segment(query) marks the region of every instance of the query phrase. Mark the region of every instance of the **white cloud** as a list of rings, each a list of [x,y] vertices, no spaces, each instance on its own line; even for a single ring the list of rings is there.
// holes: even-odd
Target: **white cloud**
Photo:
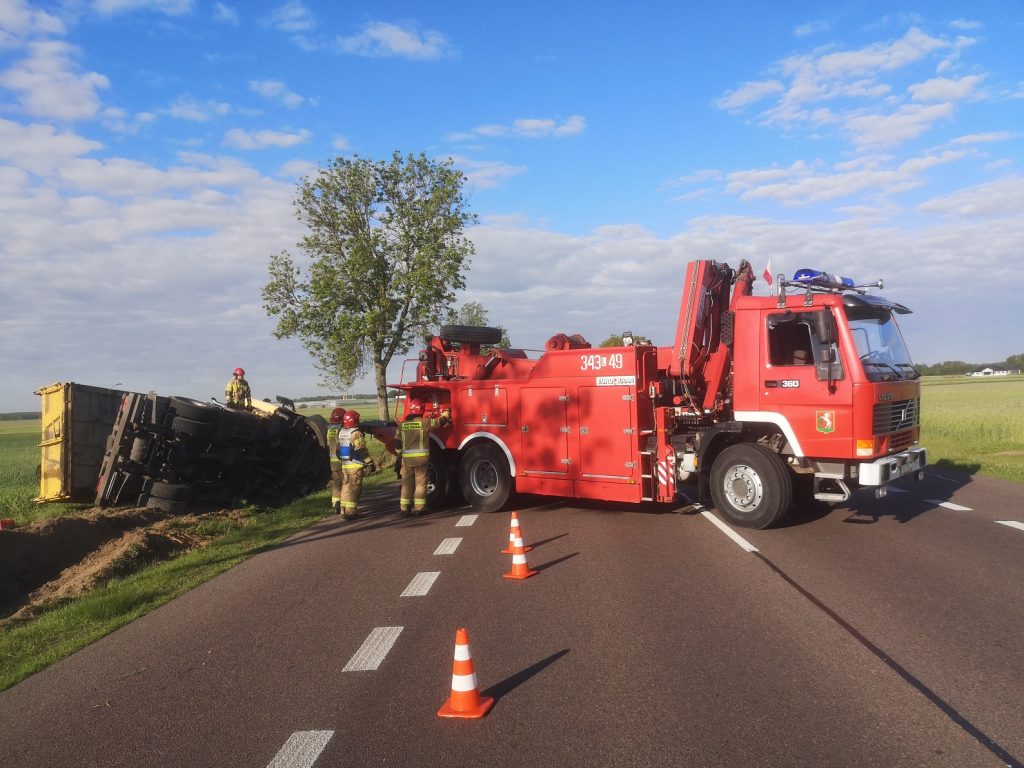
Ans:
[[[213,17],[215,21],[228,24],[232,26],[238,26],[240,23],[240,16],[238,10],[234,7],[221,2],[214,2]]]
[[[831,26],[830,22],[822,20],[818,20],[799,25],[794,30],[795,37],[805,37],[810,36],[828,31]]]
[[[228,103],[209,101],[199,102],[191,96],[185,95],[180,97],[162,112],[174,118],[196,122],[207,122],[217,117],[222,117],[233,111]]]
[[[887,146],[897,144],[922,135],[937,121],[951,118],[953,114],[953,104],[945,103],[925,106],[907,105],[890,114],[873,114],[850,117],[846,122],[846,128],[854,142],[861,146]]]
[[[53,126],[39,124],[23,125],[0,118],[0,160],[12,167],[16,167],[35,175],[44,176],[52,174],[59,167],[70,160],[101,149],[103,145],[70,132],[57,132]]]
[[[1024,198],[1024,176],[1009,176],[998,180],[963,189],[948,195],[935,197],[919,206],[919,211],[964,219],[986,219],[1005,216],[1020,221],[1021,203]],[[1018,261],[1022,261],[1018,255],[1014,258]]]
[[[139,10],[149,10],[169,15],[183,15],[189,13],[193,10],[194,0],[93,0],[92,7],[102,15],[110,15]]]
[[[295,33],[312,31],[316,26],[316,22],[309,8],[299,0],[292,0],[276,8],[271,14],[269,18],[270,25],[282,32]]]
[[[340,151],[346,151],[351,148],[349,140],[344,135],[336,135],[332,138],[331,145],[333,149]]]
[[[65,27],[60,18],[38,9],[30,7],[24,0],[4,0],[0,5],[0,33],[6,32],[14,38],[22,38],[40,35],[60,35],[65,33]]]
[[[304,129],[293,132],[284,132],[268,130],[251,131],[235,128],[226,132],[224,139],[224,145],[237,149],[248,150],[263,149],[271,147],[283,148],[295,146],[308,141],[311,135],[310,131]]]
[[[967,76],[958,79],[934,78],[922,83],[910,85],[908,89],[911,93],[914,101],[946,102],[951,101],[960,101],[970,95],[983,80],[982,76]]]
[[[1017,134],[1009,131],[998,131],[978,134],[973,134],[962,136],[952,140],[952,144],[973,144],[997,142],[1009,140],[1016,137]]]
[[[421,60],[430,60],[444,58],[454,55],[454,50],[447,38],[440,32],[429,30],[421,32],[411,25],[402,25],[385,22],[369,22],[358,35],[337,38],[338,50],[345,53],[369,57],[397,57]]]
[[[249,80],[248,85],[250,90],[264,97],[278,102],[291,109],[297,108],[306,102],[305,98],[290,90],[284,82],[275,80]]]
[[[28,58],[21,60],[0,74],[0,86],[18,93],[21,110],[32,116],[69,120],[89,119],[95,116],[100,108],[99,91],[109,87],[109,80],[101,74],[94,72],[82,73],[73,59],[78,50],[64,41],[34,41],[28,45]]]
[[[958,19],[951,22],[949,26],[954,29],[962,31],[972,31],[979,30],[984,27],[981,22],[964,19]]]
[[[517,118],[511,125],[493,124],[480,125],[467,132],[453,134],[449,138],[454,141],[465,141],[478,138],[498,138],[508,136],[523,138],[560,138],[581,134],[586,128],[586,120],[584,116],[574,115],[560,121],[552,118]]]
[[[455,166],[463,172],[472,186],[479,188],[494,188],[500,186],[503,180],[526,172],[526,166],[516,166],[496,161],[482,161],[460,156],[451,156]]]
[[[737,111],[747,106],[784,91],[784,86],[779,80],[769,80],[767,81],[754,81],[748,82],[736,89],[727,93],[714,102],[717,107],[730,111]]]

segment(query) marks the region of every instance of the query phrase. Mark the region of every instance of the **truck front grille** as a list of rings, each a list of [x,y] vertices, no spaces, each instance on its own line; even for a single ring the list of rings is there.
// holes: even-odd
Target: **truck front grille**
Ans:
[[[873,414],[873,435],[885,435],[913,428],[920,424],[919,400],[906,400],[904,401],[875,404]]]

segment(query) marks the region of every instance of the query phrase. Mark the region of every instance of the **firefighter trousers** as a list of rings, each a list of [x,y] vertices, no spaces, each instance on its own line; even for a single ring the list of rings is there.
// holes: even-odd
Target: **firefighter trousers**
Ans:
[[[410,466],[403,462],[400,496],[400,508],[403,513],[413,512],[415,515],[421,512],[426,508],[427,494],[427,463],[417,466]]]
[[[358,502],[361,492],[364,473],[364,467],[342,469],[342,485],[340,494],[341,512],[345,517],[354,516],[358,511]]]

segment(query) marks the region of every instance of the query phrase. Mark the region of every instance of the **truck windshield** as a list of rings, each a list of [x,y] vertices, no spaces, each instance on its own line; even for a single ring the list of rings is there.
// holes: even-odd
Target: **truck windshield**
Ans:
[[[845,307],[851,332],[857,347],[857,353],[869,381],[888,381],[919,378],[920,374],[914,367],[894,316],[890,309],[875,307]]]

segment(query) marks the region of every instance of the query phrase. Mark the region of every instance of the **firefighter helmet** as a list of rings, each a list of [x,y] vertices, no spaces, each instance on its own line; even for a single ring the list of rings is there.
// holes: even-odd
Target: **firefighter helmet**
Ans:
[[[233,374],[235,376],[245,377],[245,370],[239,367],[234,369]]]
[[[345,428],[351,428],[358,427],[359,425],[360,416],[358,412],[353,410],[344,411],[344,414],[342,422]]]
[[[339,407],[333,409],[330,415],[329,421],[333,424],[337,424],[342,423],[344,417],[347,411],[343,408]]]
[[[424,413],[424,407],[422,402],[418,400],[409,400],[406,405],[406,416],[421,415]]]

